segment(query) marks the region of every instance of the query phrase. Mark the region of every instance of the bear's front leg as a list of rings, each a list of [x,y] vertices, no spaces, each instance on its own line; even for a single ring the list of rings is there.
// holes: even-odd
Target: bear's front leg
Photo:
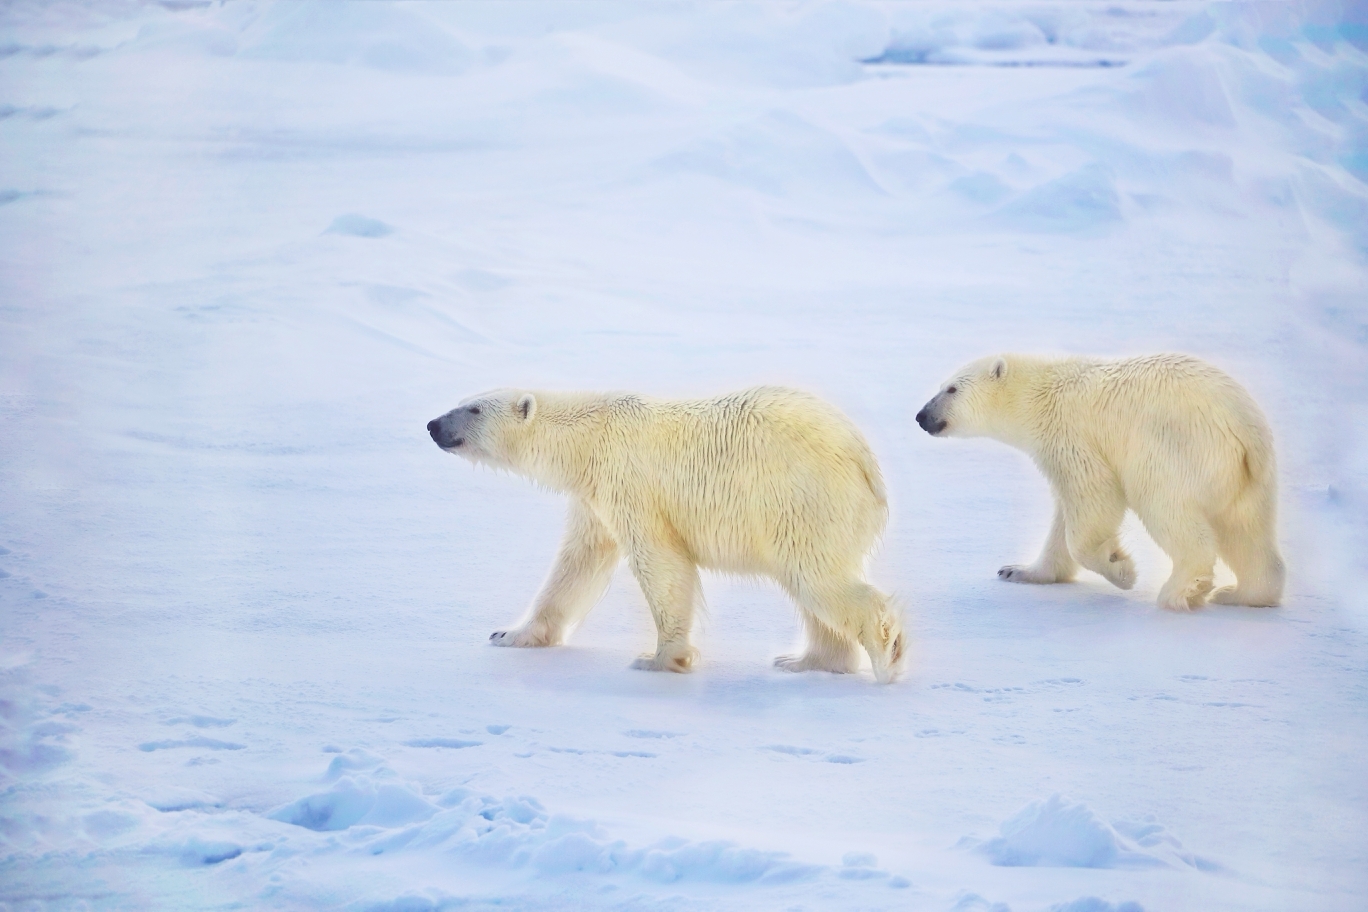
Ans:
[[[1030,565],[1007,565],[999,569],[998,576],[1003,580],[1022,583],[1047,584],[1070,582],[1075,578],[1078,565],[1069,552],[1064,511],[1061,505],[1056,503],[1053,522],[1045,546],[1036,561]]]
[[[688,555],[677,549],[650,542],[634,548],[629,557],[632,570],[642,588],[656,624],[658,639],[657,652],[639,657],[631,664],[634,669],[683,673],[691,671],[697,659],[697,652],[689,641],[695,607],[701,596],[701,584],[696,566]]]
[[[1085,568],[1101,575],[1120,589],[1130,590],[1136,581],[1136,572],[1133,560],[1121,545],[1118,533],[1127,507],[1124,492],[1118,480],[1108,472],[1098,472],[1090,476],[1080,469],[1078,478],[1070,479],[1070,483],[1059,487],[1059,498],[1065,521],[1065,532],[1071,557]]]
[[[514,629],[497,631],[490,635],[490,642],[495,646],[538,647],[558,645],[563,641],[568,629],[588,612],[602,595],[610,581],[620,555],[618,544],[586,504],[575,502],[571,505],[565,532],[557,559],[526,620]]]

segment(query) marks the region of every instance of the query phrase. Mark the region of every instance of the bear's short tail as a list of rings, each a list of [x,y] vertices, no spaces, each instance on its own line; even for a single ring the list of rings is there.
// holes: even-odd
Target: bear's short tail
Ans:
[[[1241,466],[1244,479],[1244,488],[1252,487],[1258,489],[1276,487],[1276,459],[1270,433],[1266,426],[1253,425],[1241,428],[1237,436],[1243,452]]]

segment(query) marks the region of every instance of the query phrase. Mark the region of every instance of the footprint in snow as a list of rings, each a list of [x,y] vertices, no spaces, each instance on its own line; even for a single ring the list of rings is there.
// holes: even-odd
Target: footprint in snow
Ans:
[[[164,725],[175,725],[188,724],[197,728],[226,727],[235,724],[236,719],[226,719],[203,715],[193,715],[189,716],[178,717],[165,721]]]
[[[811,757],[815,759],[819,758],[825,762],[848,765],[864,762],[864,758],[841,754],[830,754],[822,757],[823,752],[815,749],[786,745],[768,745],[760,749],[796,757]]]
[[[199,748],[213,750],[238,750],[245,749],[245,745],[203,737],[194,737],[181,740],[167,740],[141,743],[137,746],[140,751],[151,752],[160,750],[184,748]]]
[[[613,756],[625,758],[656,758],[656,754],[643,751],[604,751],[559,747],[547,747],[550,752],[578,755],[587,755],[596,754]],[[520,754],[516,756],[525,756]]]

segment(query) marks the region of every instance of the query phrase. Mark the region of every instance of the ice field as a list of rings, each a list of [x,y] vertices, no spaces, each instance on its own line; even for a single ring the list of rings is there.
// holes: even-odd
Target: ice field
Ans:
[[[1036,2],[49,2],[14,0],[0,19],[0,909],[931,910],[935,912],[1357,912],[1368,892],[1368,14],[1356,3]],[[901,682],[773,669],[802,635],[795,610],[772,583],[707,574],[694,674],[652,674],[627,667],[655,638],[642,593],[625,567],[566,647],[491,649],[488,634],[518,621],[550,567],[566,511],[564,498],[441,453],[424,425],[469,395],[502,386],[704,397],[764,382],[792,385],[829,399],[862,427],[884,469],[892,516],[869,579],[901,600],[913,649]],[[956,366],[995,351],[1124,355],[1168,350],[1197,354],[1234,374],[1265,408],[1279,448],[1281,541],[1290,576],[1283,607],[1161,612],[1153,603],[1170,565],[1132,516],[1124,529],[1140,578],[1128,592],[1084,571],[1075,585],[1013,586],[996,569],[1035,557],[1052,518],[1048,486],[1026,456],[990,440],[933,440],[912,418]]]

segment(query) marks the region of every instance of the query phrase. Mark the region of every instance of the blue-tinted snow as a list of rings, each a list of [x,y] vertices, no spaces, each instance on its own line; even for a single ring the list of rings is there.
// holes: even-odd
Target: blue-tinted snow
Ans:
[[[1368,889],[1368,599],[1368,186],[1368,42],[1361,8],[1351,3],[1048,2],[542,3],[14,3],[0,11],[0,904],[21,908],[645,909],[1358,910]],[[915,643],[904,682],[774,672],[768,663],[799,637],[792,609],[771,586],[709,576],[696,674],[660,677],[626,668],[653,636],[640,594],[625,571],[564,649],[491,650],[486,635],[516,618],[545,575],[565,504],[516,478],[475,470],[432,447],[423,424],[471,393],[505,384],[700,396],[760,382],[790,383],[827,396],[863,426],[883,464],[894,509],[871,576],[903,601]],[[1152,603],[1168,564],[1136,525],[1126,527],[1141,579],[1128,593],[1087,576],[1074,586],[1032,588],[999,583],[996,567],[1033,556],[1049,525],[1049,491],[1025,458],[993,442],[931,440],[910,419],[951,368],[1000,349],[1116,354],[1182,349],[1223,365],[1263,403],[1278,438],[1289,593],[1282,609],[1161,614]]]

